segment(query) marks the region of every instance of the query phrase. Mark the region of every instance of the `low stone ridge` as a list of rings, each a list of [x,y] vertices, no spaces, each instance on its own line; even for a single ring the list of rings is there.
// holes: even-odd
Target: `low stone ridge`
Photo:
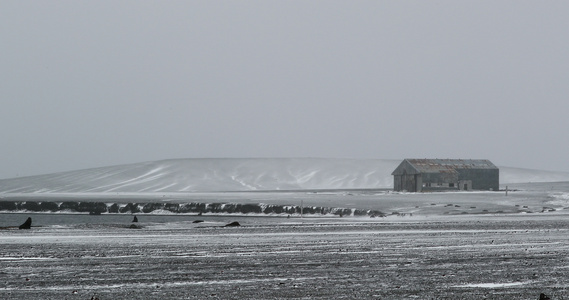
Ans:
[[[241,204],[227,203],[118,203],[88,202],[78,202],[70,201],[62,202],[44,201],[40,202],[28,201],[0,201],[0,211],[56,212],[62,211],[88,213],[95,215],[102,213],[121,213],[128,214],[151,213],[155,211],[166,211],[174,213],[194,213],[198,214],[211,213],[247,214],[251,213],[258,214],[300,214],[302,208],[302,214],[311,215],[361,216],[384,217],[384,212],[374,210],[307,206],[303,207],[292,205]]]

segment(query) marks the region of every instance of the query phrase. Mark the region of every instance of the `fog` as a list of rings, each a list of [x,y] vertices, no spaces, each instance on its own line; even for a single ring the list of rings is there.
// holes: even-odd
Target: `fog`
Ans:
[[[569,172],[569,141],[564,134],[569,125],[566,110],[569,20],[564,16],[569,6],[568,2],[499,1],[458,2],[454,1],[281,1],[179,1],[157,2],[144,1],[46,2],[3,1],[0,10],[1,66],[0,83],[0,138],[1,144],[0,179],[174,158],[319,157],[373,159],[436,158],[489,158],[495,165]]]

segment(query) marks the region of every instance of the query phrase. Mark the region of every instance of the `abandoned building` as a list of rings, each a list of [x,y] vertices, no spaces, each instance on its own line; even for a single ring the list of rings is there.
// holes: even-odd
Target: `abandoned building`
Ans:
[[[394,177],[394,191],[420,192],[450,190],[499,190],[499,170],[493,163],[488,160],[454,159],[405,159],[400,164],[392,173]]]

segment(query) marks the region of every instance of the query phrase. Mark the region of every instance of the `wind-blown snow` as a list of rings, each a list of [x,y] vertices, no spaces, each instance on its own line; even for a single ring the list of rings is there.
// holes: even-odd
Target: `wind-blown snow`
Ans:
[[[60,193],[141,192],[192,192],[274,190],[353,189],[391,188],[393,184],[391,173],[399,164],[401,160],[369,159],[284,158],[253,158],[249,159],[175,159],[114,166],[26,177],[0,180],[0,193]],[[515,168],[500,167],[500,176],[501,184],[531,182],[569,181],[569,173],[541,171]]]

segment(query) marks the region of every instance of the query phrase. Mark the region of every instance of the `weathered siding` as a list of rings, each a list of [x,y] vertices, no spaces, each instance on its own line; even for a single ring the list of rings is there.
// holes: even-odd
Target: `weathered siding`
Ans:
[[[402,176],[400,175],[394,175],[394,191],[399,191],[403,190],[402,185]]]
[[[499,169],[458,169],[459,176],[459,180],[472,180],[472,185],[471,189],[476,190],[490,190],[499,191]]]
[[[424,184],[425,183],[457,183],[458,181],[458,173],[456,172],[441,172],[439,173],[423,173],[422,175]]]
[[[419,159],[405,159],[392,173],[394,180],[394,190],[399,191],[418,192],[432,190],[462,190],[466,188],[468,190],[499,190],[499,169],[487,160]]]
[[[421,175],[413,174],[407,174],[403,175],[394,175],[394,190],[399,191],[415,192],[420,191],[420,187],[422,186]]]

